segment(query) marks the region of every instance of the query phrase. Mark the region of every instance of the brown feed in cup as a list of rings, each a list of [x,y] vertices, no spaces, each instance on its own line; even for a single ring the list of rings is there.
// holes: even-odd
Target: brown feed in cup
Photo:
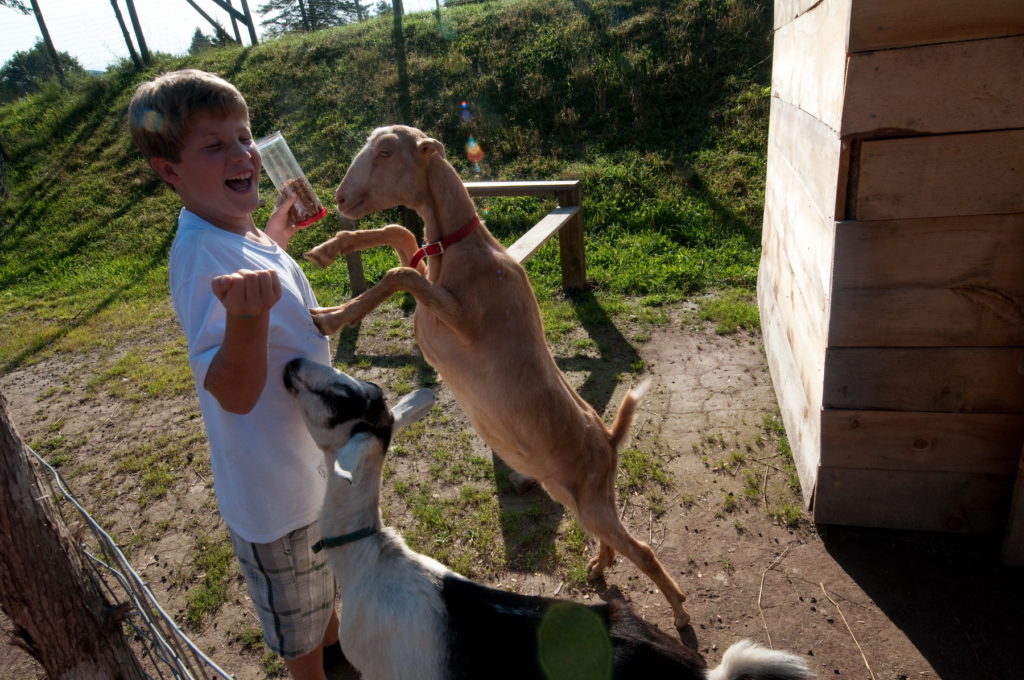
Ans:
[[[283,190],[287,190],[290,186],[297,195],[297,200],[294,207],[300,221],[308,219],[317,215],[323,210],[323,206],[317,197],[311,185],[307,179],[303,177],[288,179],[284,185]]]

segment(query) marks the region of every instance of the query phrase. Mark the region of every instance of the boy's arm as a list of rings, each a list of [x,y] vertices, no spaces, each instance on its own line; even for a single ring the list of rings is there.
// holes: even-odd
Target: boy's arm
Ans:
[[[223,409],[232,413],[245,414],[253,408],[261,395],[267,376],[269,325],[270,308],[281,298],[281,286],[276,272],[270,270],[256,271],[244,270],[217,277],[211,283],[212,291],[225,307],[227,315],[223,342],[211,361],[204,380],[204,388],[214,396]]]

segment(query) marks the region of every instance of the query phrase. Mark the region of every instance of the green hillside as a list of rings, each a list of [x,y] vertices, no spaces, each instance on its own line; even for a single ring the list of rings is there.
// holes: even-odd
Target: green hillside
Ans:
[[[55,87],[0,109],[0,138],[7,155],[7,192],[0,210],[0,304],[4,331],[0,340],[0,373],[58,350],[83,351],[131,336],[147,319],[167,317],[166,261],[174,232],[178,201],[159,183],[130,142],[124,121],[127,104],[138,83],[166,70],[193,67],[217,72],[237,84],[250,103],[254,134],[282,130],[325,204],[331,205],[333,192],[352,156],[375,126],[400,122],[418,126],[445,143],[450,157],[466,180],[580,179],[583,184],[588,273],[597,300],[610,306],[625,298],[650,307],[708,289],[752,288],[758,261],[770,76],[771,4],[750,0],[509,0],[446,9],[439,23],[433,13],[410,15],[404,21],[413,119],[400,121],[391,21],[386,18],[312,34],[290,36],[253,47],[214,50],[195,57],[161,57],[142,74],[126,62],[69,93]],[[549,209],[540,199],[488,199],[479,203],[491,229],[509,243]],[[545,247],[528,265],[543,300],[558,290],[557,248]],[[307,269],[321,299],[336,300],[347,283],[343,268]],[[326,238],[338,227],[332,217],[296,237],[293,254]],[[391,253],[374,253],[365,260],[371,281],[397,262]],[[487,154],[477,172],[462,151],[471,134]],[[373,226],[398,219],[398,213],[368,217],[360,226]],[[458,113],[464,99],[474,115],[467,124]],[[263,191],[272,205],[272,185],[263,177]]]

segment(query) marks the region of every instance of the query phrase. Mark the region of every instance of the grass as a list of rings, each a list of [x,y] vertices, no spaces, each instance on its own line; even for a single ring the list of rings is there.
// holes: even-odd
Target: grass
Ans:
[[[446,9],[442,27],[427,13],[406,17],[413,112],[410,122],[446,143],[449,158],[465,180],[578,179],[583,189],[588,290],[571,296],[561,290],[557,243],[547,243],[527,264],[550,343],[584,359],[612,367],[622,381],[646,369],[633,347],[670,322],[669,307],[686,300],[697,300],[700,317],[725,333],[758,328],[753,296],[759,254],[770,79],[771,5],[751,0],[685,0],[673,4],[636,0],[516,0]],[[0,138],[7,153],[7,196],[0,208],[0,373],[56,357],[81,362],[91,400],[119,403],[134,414],[193,390],[183,340],[154,337],[153,329],[173,325],[167,285],[167,262],[179,202],[147,168],[127,136],[123,113],[137,84],[165,70],[192,67],[218,72],[235,82],[247,97],[256,136],[281,128],[325,205],[349,160],[374,126],[396,121],[396,74],[389,68],[392,24],[387,18],[310,34],[292,35],[249,48],[229,47],[182,58],[162,56],[140,73],[127,62],[66,92],[57,87],[0,108]],[[495,499],[508,487],[504,472],[463,437],[434,437],[450,426],[442,413],[435,414],[397,438],[385,474],[406,515],[395,518],[410,544],[471,577],[486,578],[506,569],[559,570],[572,588],[583,585],[593,546],[584,531],[539,491],[511,510]],[[209,478],[201,433],[179,441],[129,442],[113,453],[120,486],[134,485],[142,509],[158,503],[190,468]],[[187,624],[199,628],[224,601],[226,584],[233,576],[225,542],[202,534],[180,584],[189,583]],[[624,449],[618,489],[656,515],[664,513],[673,482],[662,459],[646,450]],[[503,243],[509,244],[551,209],[552,202],[535,198],[487,198],[477,203],[490,228]],[[389,301],[386,311],[401,318],[366,323],[362,331],[388,351],[411,344],[408,297]],[[351,293],[344,267],[317,268],[299,259],[322,303],[333,304]],[[389,374],[387,388],[398,394],[438,383],[437,375],[417,357]],[[35,444],[55,464],[74,468],[82,442],[65,437],[58,426]],[[296,235],[291,250],[295,255],[332,235],[338,225],[331,217]],[[382,250],[364,253],[365,276],[371,284],[399,262],[392,251]],[[488,153],[478,174],[460,151],[471,133]],[[722,439],[705,442],[701,455],[716,462],[728,447]],[[397,209],[365,218],[361,228],[400,221]],[[265,222],[274,198],[265,177],[257,224]],[[766,435],[787,446],[778,421],[765,424]],[[467,125],[457,115],[460,100],[469,101],[474,118]],[[374,369],[374,357],[353,359],[356,371]],[[794,510],[781,506],[778,521],[789,522]],[[408,461],[411,451],[430,453],[419,461]],[[406,463],[427,481],[401,472]],[[726,459],[734,473],[747,461]],[[684,506],[698,499],[680,494]]]
[[[411,15],[406,21],[415,123],[447,143],[451,160],[466,179],[580,179],[586,218],[588,275],[598,303],[613,305],[620,296],[665,302],[710,289],[752,288],[756,271],[767,118],[770,11],[751,1],[692,0],[670,9],[643,2],[522,0],[447,9],[455,34],[441,35],[431,13]],[[177,201],[150,173],[128,139],[122,113],[137,83],[163,70],[192,66],[227,74],[247,96],[256,134],[282,129],[325,204],[348,161],[373,126],[394,118],[394,98],[365,94],[394,92],[394,73],[386,68],[391,22],[374,20],[314,34],[289,36],[249,48],[229,47],[186,58],[159,57],[153,66],[137,74],[127,62],[67,92],[55,87],[0,108],[0,135],[8,154],[8,198],[0,208],[0,307],[5,331],[0,338],[0,371],[63,351],[88,352],[124,342],[151,317],[167,318],[166,262]],[[481,200],[490,228],[508,243],[550,209],[542,199],[492,199]],[[542,302],[559,305],[557,248],[543,248],[528,266]],[[331,300],[349,290],[343,268],[306,269],[319,296]],[[470,132],[484,145],[488,155],[478,176],[459,150]],[[330,219],[296,236],[295,253],[318,242],[336,228]],[[391,252],[366,255],[366,274],[371,283],[397,262]],[[458,102],[468,100],[475,115],[468,125],[458,117]],[[397,220],[394,211],[363,220],[366,227]],[[553,321],[549,334],[565,333],[565,322]],[[269,205],[256,215],[260,224],[269,213]],[[264,191],[271,205],[271,186],[264,180]],[[55,157],[53,148],[75,149]]]
[[[718,295],[702,299],[698,304],[699,308],[697,315],[699,319],[713,322],[717,333],[723,335],[735,333],[740,330],[755,331],[760,329],[760,322],[759,311],[750,291],[741,289],[730,289]]]
[[[209,536],[199,536],[194,550],[192,566],[194,582],[190,585],[186,599],[185,621],[194,631],[227,600],[229,579],[237,573],[237,563],[229,539],[225,536],[216,540]]]

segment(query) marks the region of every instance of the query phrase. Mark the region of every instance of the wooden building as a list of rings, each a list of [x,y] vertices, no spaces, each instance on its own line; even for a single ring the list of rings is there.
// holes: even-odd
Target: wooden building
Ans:
[[[1009,561],[1024,562],[1024,92],[1024,0],[775,0],[774,58],[762,259],[757,287],[765,345],[776,392],[807,502],[818,523],[950,531],[1006,532],[1005,555]]]

